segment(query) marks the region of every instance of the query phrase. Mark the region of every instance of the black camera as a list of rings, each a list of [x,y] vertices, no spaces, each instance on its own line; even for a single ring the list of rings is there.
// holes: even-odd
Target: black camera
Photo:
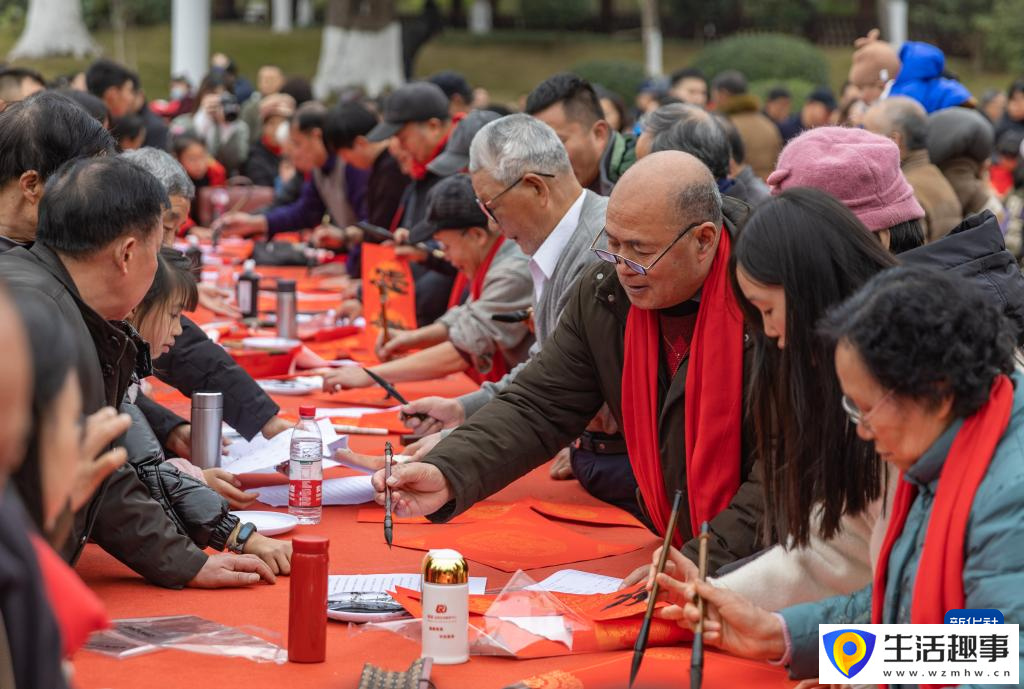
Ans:
[[[224,116],[226,122],[233,122],[237,120],[240,114],[241,108],[237,99],[234,95],[228,92],[221,93],[220,101]]]

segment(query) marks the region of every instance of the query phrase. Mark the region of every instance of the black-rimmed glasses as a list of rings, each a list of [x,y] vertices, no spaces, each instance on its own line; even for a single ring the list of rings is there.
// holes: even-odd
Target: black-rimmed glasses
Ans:
[[[602,234],[607,232],[603,229],[595,238],[590,248],[600,260],[613,264],[622,263],[635,273],[643,276],[648,274],[670,249],[693,229],[703,224],[703,221],[693,223],[681,230],[668,246],[646,267],[635,261],[603,249],[595,248]]]
[[[554,178],[556,175],[548,173],[536,172],[525,173],[485,203],[478,197],[475,199],[481,211],[492,221],[496,224],[500,224],[491,207],[495,201],[518,185],[525,179],[526,175],[531,174],[543,177]]]

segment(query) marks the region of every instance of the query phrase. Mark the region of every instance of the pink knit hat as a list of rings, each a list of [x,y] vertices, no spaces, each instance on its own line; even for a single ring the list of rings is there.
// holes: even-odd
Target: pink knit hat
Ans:
[[[806,132],[792,140],[781,152],[775,170],[767,179],[772,195],[776,195],[788,188],[806,186],[817,188],[834,196],[856,215],[869,230],[879,231],[910,220],[923,218],[925,214],[901,170],[899,147],[889,139],[862,129],[842,127],[819,127]]]

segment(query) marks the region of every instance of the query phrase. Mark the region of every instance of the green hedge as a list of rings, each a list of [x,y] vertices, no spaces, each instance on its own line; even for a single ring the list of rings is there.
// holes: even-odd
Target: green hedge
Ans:
[[[792,96],[792,103],[793,113],[800,109],[806,97],[819,85],[797,79],[771,79],[757,81],[749,83],[749,91],[754,94],[764,103],[769,92],[773,89],[781,86],[787,88]]]
[[[645,79],[644,66],[637,62],[614,60],[594,60],[576,64],[569,70],[593,83],[599,84],[621,96],[627,105],[632,104],[638,89]]]
[[[521,0],[521,9],[524,26],[529,29],[565,29],[578,28],[589,20],[593,14],[590,0]],[[466,2],[467,8],[470,3]]]
[[[828,83],[828,70],[824,55],[806,40],[782,34],[764,34],[760,35],[738,35],[712,43],[700,52],[692,65],[699,68],[710,78],[726,70],[735,69],[743,73],[749,82],[794,79],[814,84]]]

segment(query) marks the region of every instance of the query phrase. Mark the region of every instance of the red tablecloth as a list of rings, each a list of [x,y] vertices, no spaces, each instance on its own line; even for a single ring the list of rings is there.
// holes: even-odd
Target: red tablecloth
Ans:
[[[214,686],[218,689],[323,688],[344,689],[357,686],[362,666],[366,661],[392,670],[405,669],[419,654],[418,644],[384,632],[351,635],[347,625],[330,622],[326,663],[311,665],[288,664],[279,666],[168,650],[120,661],[83,651],[74,658],[75,684],[82,689],[174,688]],[[94,545],[88,545],[77,568],[82,577],[99,594],[112,618],[184,614],[196,614],[232,626],[256,626],[278,634],[278,644],[286,645],[288,594],[288,578],[279,578],[277,585],[260,585],[244,589],[170,591],[150,585]],[[630,652],[615,652],[520,661],[476,656],[463,666],[436,666],[432,678],[438,689],[487,689],[534,677],[529,686],[571,688],[626,687]],[[321,525],[299,527],[290,534],[314,533],[330,537],[330,573],[418,572],[423,552],[385,546],[381,524],[356,522],[357,506],[325,508]],[[566,524],[566,528],[614,543],[642,543],[644,547],[631,553],[575,564],[574,568],[621,577],[649,560],[658,540],[646,530],[626,527],[606,527]],[[704,687],[791,687],[781,670],[711,652],[707,654]],[[513,501],[530,497],[586,505],[597,503],[574,482],[551,481],[545,465],[495,495],[496,500]],[[688,686],[689,651],[685,648],[650,649],[638,687]],[[444,380],[401,387],[413,398],[429,394],[457,395],[474,387],[462,374]],[[510,574],[470,561],[471,575],[488,577],[488,588],[504,585]],[[352,445],[357,451],[380,452],[384,437],[351,436]],[[168,388],[157,386],[156,397],[187,415],[187,402]],[[412,534],[447,528],[443,525],[399,525],[394,528]],[[528,572],[538,581],[563,567],[551,567]],[[344,406],[325,395],[312,395],[319,406]],[[287,397],[277,400],[289,410],[303,398]]]

